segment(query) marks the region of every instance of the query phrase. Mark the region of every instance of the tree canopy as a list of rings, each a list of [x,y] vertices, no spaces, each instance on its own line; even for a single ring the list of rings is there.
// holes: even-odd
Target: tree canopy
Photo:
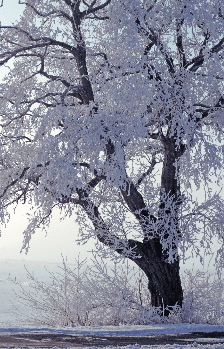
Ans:
[[[26,201],[36,208],[35,214],[24,233],[24,248],[28,250],[29,240],[37,227],[46,227],[54,207],[60,207],[64,216],[75,214],[80,226],[80,240],[84,242],[94,235],[110,251],[114,251],[133,260],[147,275],[154,305],[182,303],[182,294],[179,276],[179,259],[184,258],[189,249],[198,256],[203,248],[208,253],[212,253],[211,239],[216,236],[221,244],[216,260],[220,267],[223,263],[223,239],[224,205],[218,191],[211,193],[213,183],[221,187],[223,164],[224,90],[223,85],[224,33],[224,4],[218,0],[207,1],[179,0],[94,0],[90,2],[83,0],[29,0],[18,2],[26,6],[20,21],[10,26],[1,25],[0,66],[6,67],[9,62],[14,63],[0,85],[0,183],[1,215],[2,222],[7,221],[8,207]],[[205,200],[196,201],[193,193],[200,188],[206,193]],[[175,294],[171,300],[166,292]]]

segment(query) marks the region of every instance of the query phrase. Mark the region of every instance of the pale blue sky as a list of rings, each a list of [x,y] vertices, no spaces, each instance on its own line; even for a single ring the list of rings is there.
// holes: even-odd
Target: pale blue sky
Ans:
[[[20,19],[20,17],[22,14],[24,9],[24,5],[20,4],[19,6],[18,2],[20,1],[16,0],[3,0],[3,7],[0,7],[0,20],[2,25],[10,25],[15,22],[15,21]],[[1,4],[1,0],[0,2]]]

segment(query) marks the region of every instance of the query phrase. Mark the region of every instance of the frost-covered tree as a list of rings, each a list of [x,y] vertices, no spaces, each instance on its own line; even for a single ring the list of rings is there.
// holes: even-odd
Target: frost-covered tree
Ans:
[[[36,228],[46,225],[50,221],[52,209],[56,206],[60,207],[64,216],[75,214],[80,225],[80,241],[84,242],[94,235],[99,241],[99,252],[103,253],[102,246],[106,246],[106,252],[115,252],[132,260],[143,270],[148,278],[153,306],[182,305],[182,290],[179,272],[179,259],[184,257],[188,248],[198,255],[203,248],[211,253],[211,240],[215,235],[221,243],[216,260],[220,267],[223,259],[223,236],[224,206],[219,194],[212,195],[210,191],[212,180],[220,184],[223,165],[223,114],[224,97],[223,92],[224,4],[219,0],[153,0],[41,0],[20,0],[25,9],[20,21],[10,26],[1,25],[1,42],[0,65],[4,68],[11,62],[10,69],[0,86],[1,167],[0,190],[2,223],[7,222],[7,209],[22,202],[27,202],[37,209],[25,232],[23,248],[28,249],[30,239]],[[206,197],[198,203],[192,196],[193,191],[204,186]]]

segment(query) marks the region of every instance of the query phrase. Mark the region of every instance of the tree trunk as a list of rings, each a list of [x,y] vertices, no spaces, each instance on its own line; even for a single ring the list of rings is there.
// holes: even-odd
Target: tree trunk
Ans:
[[[164,232],[164,224],[168,222],[171,229],[176,229],[177,235],[181,234],[179,228],[178,211],[181,204],[180,197],[180,188],[176,172],[178,171],[175,166],[176,161],[184,151],[184,149],[176,149],[175,139],[167,136],[161,139],[164,146],[164,155],[163,168],[161,176],[161,195],[158,213],[158,218],[151,215],[145,205],[143,198],[134,185],[132,183],[129,191],[121,190],[124,199],[129,208],[138,220],[142,228],[144,235],[144,239],[141,245],[133,241],[131,243],[136,250],[136,254],[141,258],[132,259],[145,273],[149,281],[148,286],[151,296],[151,302],[152,306],[160,307],[163,309],[169,306],[173,306],[177,303],[182,308],[183,293],[179,271],[179,260],[178,256],[172,263],[167,263],[168,251],[163,251],[160,239],[162,235],[169,240],[169,232],[166,227]],[[164,202],[164,194],[172,198],[173,206],[172,210],[166,207],[166,198]],[[173,251],[177,251],[178,247],[175,242],[172,242]],[[165,310],[164,315],[169,316],[169,310]],[[137,210],[140,214],[135,214]]]
[[[165,261],[166,256],[162,252],[162,247],[158,239],[155,238],[143,243],[142,249],[142,257],[135,260],[133,260],[144,272],[148,279],[148,288],[151,294],[151,305],[157,307],[161,307],[162,310],[169,306],[173,306],[177,303],[182,308],[183,294],[180,277],[179,270],[179,259],[175,260],[172,264]],[[165,310],[163,314],[167,317],[169,314],[169,310]]]

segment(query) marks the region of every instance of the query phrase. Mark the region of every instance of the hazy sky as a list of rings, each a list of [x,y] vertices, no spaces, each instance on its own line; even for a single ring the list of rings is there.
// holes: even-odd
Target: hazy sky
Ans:
[[[2,236],[0,239],[0,259],[4,259],[8,258],[17,260],[23,259],[36,261],[61,262],[61,253],[69,258],[67,262],[74,263],[79,251],[82,257],[88,256],[92,256],[86,252],[94,249],[94,240],[83,246],[77,246],[76,242],[78,231],[78,225],[74,222],[75,216],[60,222],[58,212],[54,213],[52,222],[48,230],[47,238],[45,237],[45,233],[41,231],[37,231],[32,238],[28,255],[26,255],[24,251],[20,255],[20,250],[22,246],[23,236],[22,232],[26,228],[27,222],[26,213],[29,211],[27,205],[20,205],[15,214],[11,211],[11,219],[6,228],[3,227],[2,232]],[[25,6],[23,5],[19,5],[17,0],[4,0],[4,5],[0,9],[0,20],[2,25],[10,25],[15,21],[19,19]],[[0,67],[0,79],[7,73],[6,69]],[[193,262],[199,266],[198,261],[192,260],[186,265],[188,266],[193,263]]]
[[[78,226],[74,221],[76,216],[68,218],[61,222],[60,221],[60,216],[58,211],[54,211],[52,222],[47,230],[47,235],[39,229],[33,236],[30,243],[30,248],[28,254],[26,255],[24,250],[20,255],[23,239],[23,232],[26,227],[28,222],[27,219],[26,214],[29,210],[28,206],[20,204],[14,215],[13,210],[12,210],[10,222],[8,223],[6,228],[2,229],[2,235],[0,239],[0,258],[20,259],[31,260],[40,260],[52,262],[61,262],[61,252],[64,257],[67,256],[69,262],[73,263],[79,252],[80,252],[82,256],[87,255],[86,251],[94,249],[94,241],[83,246],[78,246],[75,240],[77,239],[78,233]]]
[[[22,15],[24,9],[24,5],[18,4],[19,1],[17,0],[3,0],[3,6],[4,7],[0,7],[0,20],[2,25],[11,25],[14,21],[19,20],[21,15]],[[0,4],[1,2],[2,0],[0,0]]]

